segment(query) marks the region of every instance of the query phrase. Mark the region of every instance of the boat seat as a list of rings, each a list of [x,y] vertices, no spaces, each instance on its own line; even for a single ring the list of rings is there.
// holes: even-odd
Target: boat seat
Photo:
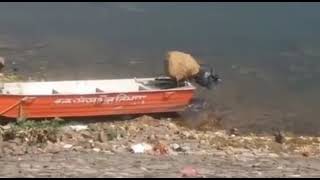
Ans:
[[[98,88],[96,88],[96,92],[104,92],[104,91]]]
[[[139,84],[138,85],[138,89],[139,91],[142,90],[150,90],[153,88],[147,87],[148,86],[144,85],[144,82],[139,81],[136,79],[135,78],[135,83]]]
[[[52,94],[59,94],[59,92],[54,89],[52,89]]]

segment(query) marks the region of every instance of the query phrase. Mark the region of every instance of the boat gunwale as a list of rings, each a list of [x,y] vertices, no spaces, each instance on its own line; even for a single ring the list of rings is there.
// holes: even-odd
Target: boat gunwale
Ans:
[[[181,87],[172,88],[166,89],[150,89],[133,91],[129,91],[109,92],[105,92],[85,93],[72,93],[52,94],[8,94],[0,93],[0,97],[25,97],[25,96],[30,97],[47,97],[66,96],[87,96],[96,95],[115,94],[121,94],[140,93],[147,93],[158,92],[177,91],[181,91],[196,90],[196,87],[189,82],[188,81],[188,85]],[[151,79],[155,79],[153,78],[134,78],[137,79],[146,80]],[[7,84],[14,83],[30,83],[28,82],[11,82]],[[48,82],[60,82],[58,81],[45,81]],[[40,82],[29,82],[32,83],[42,83]],[[59,81],[62,82],[66,82],[64,81]],[[109,80],[113,80],[115,79],[111,79]],[[85,81],[89,81],[91,80],[87,80]],[[121,80],[123,79],[118,79]]]

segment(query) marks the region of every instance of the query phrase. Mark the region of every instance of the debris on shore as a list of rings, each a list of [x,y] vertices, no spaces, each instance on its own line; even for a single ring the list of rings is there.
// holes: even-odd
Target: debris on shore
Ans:
[[[93,122],[86,125],[80,124],[77,126],[75,122],[59,121],[23,121],[0,126],[0,156],[4,154],[19,154],[48,152],[71,151],[90,151],[110,153],[118,153],[122,152],[133,153],[146,153],[156,155],[173,155],[181,153],[186,154],[216,154],[233,155],[240,154],[263,155],[275,157],[292,154],[306,157],[315,156],[319,156],[320,137],[291,136],[286,136],[286,140],[281,144],[276,142],[273,135],[266,136],[250,135],[235,135],[223,130],[207,131],[192,129],[180,125],[176,122],[165,119],[158,119],[148,116],[142,116],[135,119],[122,121],[108,122]]]

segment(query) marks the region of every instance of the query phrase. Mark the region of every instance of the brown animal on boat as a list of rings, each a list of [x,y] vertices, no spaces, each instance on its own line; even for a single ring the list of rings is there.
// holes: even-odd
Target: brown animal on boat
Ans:
[[[182,81],[191,79],[193,77],[197,74],[198,74],[200,70],[200,66],[196,60],[189,54],[184,53],[179,51],[171,51],[166,54],[165,68],[166,72],[166,73],[169,77],[177,81],[177,83]]]

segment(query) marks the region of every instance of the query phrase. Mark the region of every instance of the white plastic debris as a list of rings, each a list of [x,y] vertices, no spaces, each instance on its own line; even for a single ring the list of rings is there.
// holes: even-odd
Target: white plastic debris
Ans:
[[[292,177],[297,178],[302,176],[298,174],[293,174],[289,176]]]
[[[171,143],[170,147],[173,151],[180,152],[190,152],[190,147],[188,146],[182,146],[178,144],[174,144],[176,143],[172,144]]]
[[[69,126],[72,130],[79,131],[88,129],[88,126],[86,125],[71,125]]]
[[[181,147],[177,144],[172,144],[170,145],[173,150],[176,150],[180,148]]]
[[[63,148],[68,149],[72,147],[74,145],[69,144],[65,144],[63,147]]]
[[[10,129],[11,127],[12,126],[8,124],[4,126],[2,126],[0,127],[1,129],[6,130]]]
[[[144,153],[148,151],[151,151],[152,150],[152,146],[148,144],[144,143],[138,143],[140,144],[136,144],[131,146],[131,150],[135,153]]]
[[[98,152],[102,151],[98,148],[93,148],[93,151]]]

